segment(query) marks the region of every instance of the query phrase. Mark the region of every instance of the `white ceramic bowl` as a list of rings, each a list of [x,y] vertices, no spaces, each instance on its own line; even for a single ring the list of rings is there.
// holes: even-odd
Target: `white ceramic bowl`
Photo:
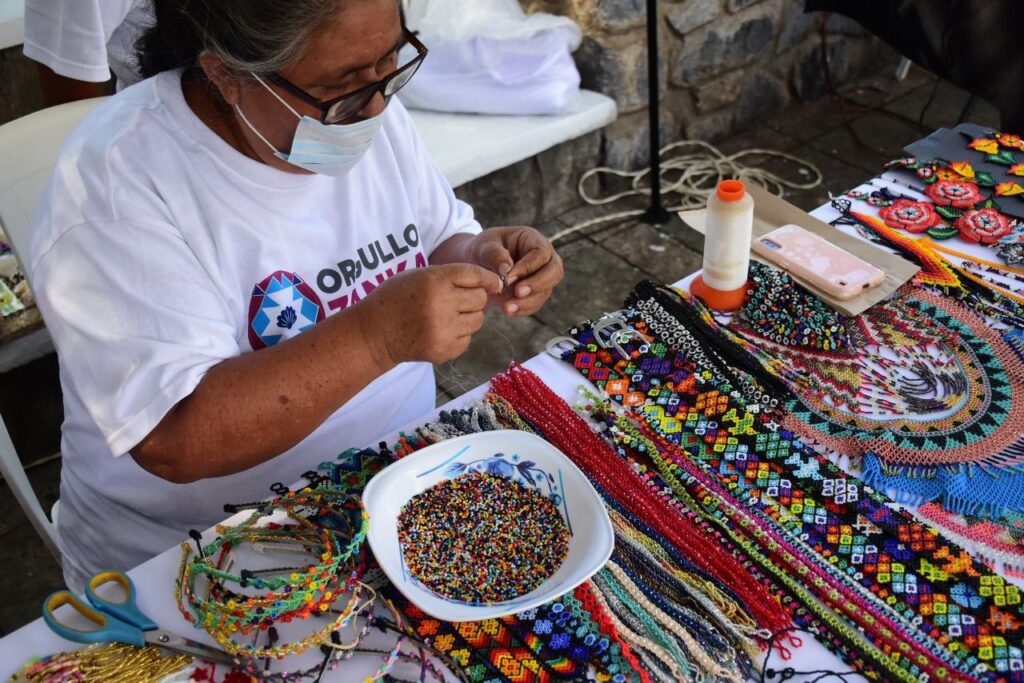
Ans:
[[[583,473],[560,451],[539,437],[522,431],[504,430],[473,434],[444,441],[411,454],[380,471],[366,486],[363,496],[369,519],[368,541],[377,561],[390,580],[409,600],[431,616],[446,621],[473,621],[504,616],[535,607],[555,599],[579,585],[603,567],[610,557],[614,546],[613,529],[603,502]],[[397,523],[400,510],[409,499],[437,483],[473,471],[489,472],[511,478],[525,486],[536,488],[555,501],[571,534],[568,556],[555,574],[532,591],[514,600],[485,605],[450,600],[428,590],[411,576],[403,559],[398,538]]]

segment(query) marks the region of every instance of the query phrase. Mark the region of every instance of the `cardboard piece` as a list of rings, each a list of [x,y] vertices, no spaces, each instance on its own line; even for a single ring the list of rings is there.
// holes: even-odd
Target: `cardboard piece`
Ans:
[[[753,237],[756,239],[785,224],[795,224],[826,239],[837,246],[877,267],[885,273],[885,279],[878,287],[871,288],[846,301],[835,299],[796,275],[790,274],[797,282],[820,298],[841,314],[848,316],[858,315],[877,303],[886,299],[918,272],[919,267],[903,258],[882,249],[866,241],[839,230],[815,218],[781,198],[753,184],[747,184],[747,190],[754,201]],[[700,233],[704,233],[704,210],[679,211],[680,218]],[[777,268],[778,265],[765,260],[752,251],[751,258]]]

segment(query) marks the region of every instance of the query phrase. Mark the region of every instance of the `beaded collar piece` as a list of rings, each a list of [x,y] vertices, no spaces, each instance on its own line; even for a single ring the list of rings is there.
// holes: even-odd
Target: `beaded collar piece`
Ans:
[[[885,678],[915,677],[948,667],[970,677],[1024,669],[1020,647],[1024,636],[1020,592],[925,526],[886,505],[886,500],[798,441],[766,411],[750,413],[740,396],[721,390],[728,377],[713,375],[711,381],[694,365],[692,389],[675,392],[675,406],[659,405],[656,398],[631,412],[642,422],[631,431],[620,424],[620,445],[653,460],[658,476],[657,491],[671,490],[683,509],[705,508],[709,516],[732,510],[720,523],[731,527],[735,540],[749,539],[744,548],[774,578],[790,603],[803,606],[794,619],[814,621],[834,638],[824,641],[856,668],[886,672]],[[673,302],[663,297],[649,305],[634,300],[625,322],[643,321],[647,308],[673,309]],[[586,326],[577,330],[580,345],[565,356],[576,365],[595,343]],[[784,581],[790,573],[819,577],[806,586],[817,593],[811,596]],[[669,380],[649,373],[641,381],[661,387]],[[610,372],[604,385],[621,379],[630,385],[637,379]],[[902,652],[905,657],[879,659],[875,651]],[[685,385],[677,377],[671,381],[676,390]],[[866,633],[868,643],[856,639],[858,632]],[[639,347],[625,346],[628,353],[639,352]],[[655,339],[641,356],[658,346]],[[831,611],[819,612],[822,601]],[[867,625],[859,617],[870,614]]]

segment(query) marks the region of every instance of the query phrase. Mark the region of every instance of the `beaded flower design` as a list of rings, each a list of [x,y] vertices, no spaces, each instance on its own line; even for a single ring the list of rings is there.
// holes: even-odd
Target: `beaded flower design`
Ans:
[[[887,500],[802,444],[769,414],[747,411],[739,394],[722,390],[726,376],[713,373],[710,381],[698,363],[691,368],[694,381],[688,390],[675,392],[676,405],[670,410],[649,401],[633,413],[654,431],[637,430],[613,411],[603,413],[625,452],[640,461],[650,458],[657,468],[652,490],[679,500],[679,510],[703,509],[730,531],[729,538],[808,612],[795,612],[797,621],[820,618],[834,638],[825,641],[846,660],[889,681],[928,675],[940,679],[1023,670],[1024,615],[1020,589],[974,563],[965,551],[941,539],[936,531],[887,506]],[[673,301],[631,301],[628,322],[650,317],[654,310],[674,311]],[[644,352],[629,344],[625,351],[647,357],[665,333],[685,340],[687,332],[664,327],[654,330],[657,337]],[[575,365],[592,343],[588,328],[578,328],[580,346],[565,357]],[[820,599],[845,615],[841,620],[816,611]],[[664,375],[643,377],[652,387],[668,384]],[[630,385],[636,377],[623,377],[611,372],[604,383],[621,379]],[[873,646],[892,653],[893,659],[877,659]],[[848,578],[862,586],[863,592],[841,587]],[[676,318],[682,328],[706,317]],[[858,631],[872,644],[856,643]],[[788,583],[789,576],[801,576],[799,584]],[[861,631],[847,630],[852,621]],[[698,304],[679,296],[686,305]]]

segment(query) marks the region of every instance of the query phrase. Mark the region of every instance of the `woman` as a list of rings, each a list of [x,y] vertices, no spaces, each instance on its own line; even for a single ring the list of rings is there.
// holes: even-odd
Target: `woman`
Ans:
[[[60,539],[70,586],[101,567],[128,568],[178,542],[189,528],[205,528],[223,517],[223,503],[263,497],[272,482],[285,481],[350,447],[364,445],[431,410],[435,396],[431,364],[460,356],[482,323],[487,305],[501,305],[506,315],[527,316],[540,309],[563,274],[560,261],[547,239],[529,227],[494,228],[483,232],[429,159],[404,107],[390,95],[411,77],[426,51],[402,26],[396,0],[156,0],[156,26],[140,40],[140,64],[146,80],[118,94],[92,114],[66,143],[43,204],[29,258],[31,276],[59,354],[65,401]],[[415,61],[398,65],[397,52],[408,40],[418,47]]]

